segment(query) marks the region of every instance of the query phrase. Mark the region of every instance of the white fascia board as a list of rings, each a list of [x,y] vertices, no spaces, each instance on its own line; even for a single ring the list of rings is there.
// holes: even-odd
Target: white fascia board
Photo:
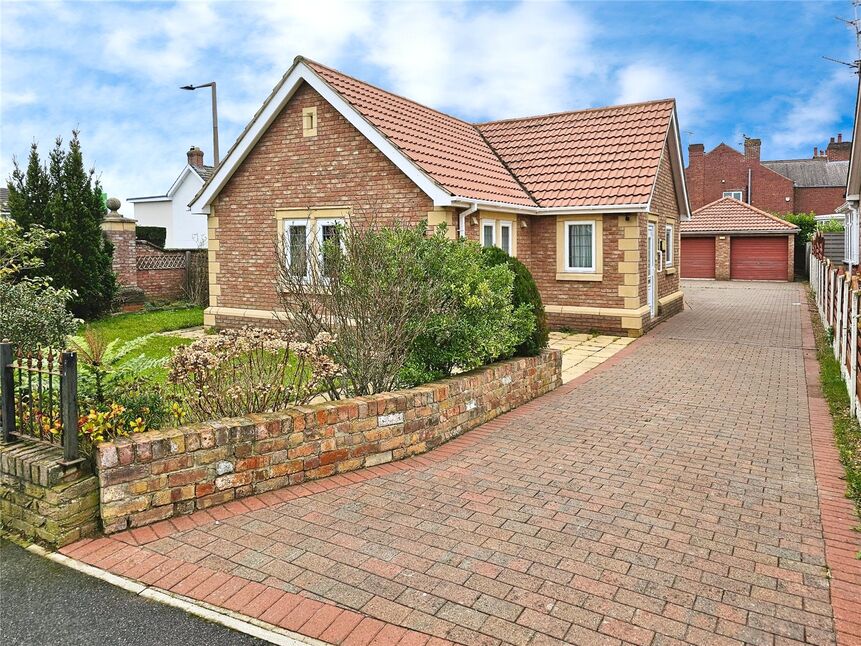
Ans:
[[[432,199],[435,206],[450,206],[452,195],[432,180],[334,90],[303,62],[299,61],[245,132],[226,158],[219,166],[203,192],[189,206],[193,212],[209,213],[209,206],[238,167],[247,156],[304,80],[328,102],[424,192]]]
[[[592,205],[561,207],[543,207],[514,205],[509,203],[498,202],[461,197],[454,197],[451,205],[461,208],[468,208],[475,204],[480,209],[484,208],[490,210],[507,213],[538,215],[572,215],[601,213],[612,214],[639,213],[648,211],[648,204],[598,205]]]
[[[172,201],[172,198],[168,196],[152,196],[148,197],[127,198],[126,203],[138,203],[159,202]]]
[[[190,174],[198,180],[199,187],[203,185],[204,181],[192,167],[187,163],[180,174],[171,186],[167,193],[167,197],[172,197],[179,188],[185,179]]]
[[[741,236],[748,237],[782,235],[792,235],[800,233],[800,228],[787,229],[740,230],[714,230],[681,232],[682,237],[698,237],[716,235],[714,236],[722,235]]]
[[[674,105],[671,114],[670,122],[666,133],[661,154],[663,163],[663,149],[669,144],[671,170],[674,180],[674,187],[678,177],[678,184],[681,189],[682,195],[677,197],[677,202],[681,200],[680,221],[689,221],[691,217],[691,210],[687,192],[678,123],[676,106]],[[650,194],[648,211],[651,212],[651,204],[655,194],[660,170],[659,166]]]

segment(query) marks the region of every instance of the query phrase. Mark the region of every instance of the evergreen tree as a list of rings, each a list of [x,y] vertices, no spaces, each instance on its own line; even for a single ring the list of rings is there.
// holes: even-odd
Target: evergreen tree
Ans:
[[[40,274],[51,278],[54,287],[72,289],[77,294],[68,305],[76,317],[93,318],[108,312],[117,287],[112,267],[113,246],[102,236],[101,223],[105,215],[101,186],[93,169],[85,171],[77,130],[73,132],[68,151],[63,149],[62,140],[58,138],[50,155],[47,167],[40,162],[36,145],[32,146],[26,174],[16,165],[9,183],[9,206],[12,217],[25,229],[36,223],[61,234],[46,249]]]

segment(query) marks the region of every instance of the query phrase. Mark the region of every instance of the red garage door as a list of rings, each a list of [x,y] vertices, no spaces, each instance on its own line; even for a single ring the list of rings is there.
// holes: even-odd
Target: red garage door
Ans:
[[[786,236],[765,236],[761,237],[732,237],[730,241],[730,279],[767,280],[787,280],[788,270],[788,241]]]
[[[715,278],[715,237],[681,237],[681,278]]]

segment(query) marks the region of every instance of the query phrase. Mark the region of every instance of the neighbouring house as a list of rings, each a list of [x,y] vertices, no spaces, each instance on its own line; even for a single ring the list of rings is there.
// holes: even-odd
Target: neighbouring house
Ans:
[[[128,198],[126,201],[134,205],[133,217],[140,226],[164,227],[167,232],[164,248],[181,249],[193,249],[205,246],[207,231],[207,222],[205,214],[190,211],[188,205],[212,173],[213,167],[203,164],[203,150],[192,146],[187,153],[187,163],[166,194],[162,195]]]
[[[681,278],[766,280],[792,281],[794,277],[794,240],[799,228],[764,211],[731,197],[723,197],[694,211],[690,220],[681,222]]]
[[[274,320],[279,303],[276,287],[276,240],[298,241],[310,262],[316,262],[326,226],[349,219],[359,225],[371,217],[410,224],[446,225],[449,237],[462,236],[504,249],[524,262],[535,277],[552,326],[638,335],[683,306],[677,271],[679,223],[690,215],[685,185],[675,101],[668,100],[473,124],[421,105],[299,56],[192,202],[192,211],[208,213],[210,305],[205,314],[206,325],[226,326]]]
[[[859,135],[861,135],[861,78],[859,84],[856,98],[855,115],[853,129],[853,137],[850,146],[849,167],[845,187],[845,203],[837,210],[844,215],[844,261],[850,273],[858,271],[859,261],[859,249],[861,249],[861,225],[859,213],[861,206],[861,150],[859,150]]]
[[[696,210],[723,197],[731,197],[771,213],[812,213],[825,216],[834,214],[843,201],[852,142],[843,140],[840,133],[822,151],[815,147],[812,158],[768,161],[760,159],[761,139],[745,138],[743,153],[723,143],[706,153],[703,144],[691,144],[688,149],[689,161],[685,172],[692,209]]]

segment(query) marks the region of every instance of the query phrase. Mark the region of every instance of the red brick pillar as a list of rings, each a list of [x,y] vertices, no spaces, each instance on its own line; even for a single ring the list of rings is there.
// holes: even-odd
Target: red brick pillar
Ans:
[[[120,288],[116,305],[125,311],[140,309],[144,301],[144,294],[137,284],[136,220],[125,217],[118,212],[120,205],[120,199],[110,197],[107,201],[108,213],[102,224],[102,229],[105,236],[114,246],[112,266],[117,278]]]
[[[730,280],[730,256],[731,238],[727,235],[720,235],[715,237],[715,278],[718,280]]]

